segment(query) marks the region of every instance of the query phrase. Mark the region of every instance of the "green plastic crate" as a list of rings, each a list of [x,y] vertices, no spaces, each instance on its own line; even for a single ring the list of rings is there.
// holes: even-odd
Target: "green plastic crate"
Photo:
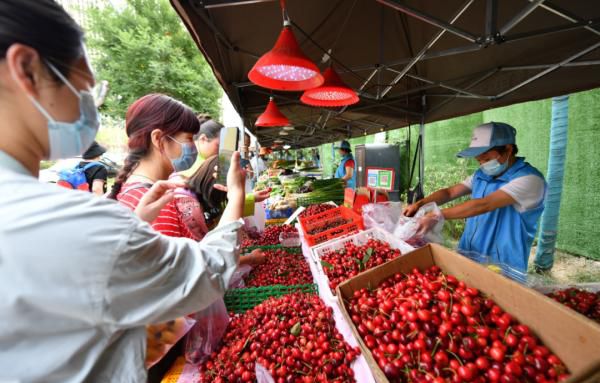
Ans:
[[[253,308],[267,299],[271,297],[276,297],[298,292],[313,294],[318,294],[318,287],[314,284],[305,284],[301,285],[289,285],[291,286],[278,285],[254,287],[228,290],[223,298],[228,311],[237,313],[241,313]]]
[[[243,248],[242,251],[243,254],[247,254],[256,249],[267,250],[283,250],[288,252],[289,253],[301,253],[303,248],[299,247],[285,247],[281,245],[268,245],[266,246],[251,246]]]
[[[337,204],[337,205],[341,205],[344,201],[344,199],[343,195],[336,199],[327,198],[309,197],[301,197],[297,198],[297,205],[300,206],[307,207],[311,205],[318,204],[326,203],[331,201]]]

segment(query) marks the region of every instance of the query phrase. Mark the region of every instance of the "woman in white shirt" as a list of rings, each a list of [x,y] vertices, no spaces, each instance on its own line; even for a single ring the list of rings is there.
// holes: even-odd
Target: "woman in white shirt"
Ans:
[[[146,324],[167,321],[206,307],[222,295],[238,263],[238,231],[244,203],[244,177],[239,167],[239,154],[235,155],[227,180],[229,202],[218,227],[198,243],[187,239],[162,237],[127,209],[112,201],[38,182],[39,160],[64,158],[80,154],[92,143],[98,128],[98,115],[89,89],[95,82],[85,56],[82,31],[67,13],[52,0],[3,0],[0,4],[0,168],[0,349],[0,381],[32,382],[143,382],[147,378],[144,364]],[[136,213],[150,222],[173,196],[166,191],[178,185],[158,181],[140,203]]]

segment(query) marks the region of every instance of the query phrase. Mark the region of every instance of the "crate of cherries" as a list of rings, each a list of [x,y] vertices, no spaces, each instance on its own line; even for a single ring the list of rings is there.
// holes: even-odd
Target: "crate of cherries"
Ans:
[[[258,380],[256,371],[261,371],[276,383],[296,382],[301,383],[326,382],[355,383],[354,372],[350,366],[360,352],[347,344],[336,328],[331,307],[326,307],[317,295],[296,293],[269,299],[240,315],[232,317],[220,346],[200,368],[200,382],[224,383],[229,382],[254,382]],[[256,370],[258,365],[262,366],[262,370]]]
[[[488,297],[434,265],[424,270],[415,269],[408,273],[396,273],[384,280],[375,288],[356,289],[346,304],[347,311],[363,343],[370,351],[374,362],[390,382],[430,382],[434,383],[457,382],[547,383],[565,381],[569,376],[569,372],[561,359],[545,346],[529,327],[520,323]]]
[[[600,324],[600,283],[584,283],[566,286],[562,285],[538,286],[534,286],[535,289],[556,301],[562,304],[596,322]]]
[[[343,236],[352,234],[364,229],[362,217],[350,209],[342,206],[327,210],[318,214],[306,217],[299,217],[299,222],[307,242],[309,246],[314,246],[331,240]]]
[[[261,233],[258,232],[248,233],[248,237],[242,241],[242,248],[245,248],[259,246],[267,246],[280,245],[280,237],[282,233],[298,233],[295,227],[291,225],[280,225],[278,226],[269,226]]]

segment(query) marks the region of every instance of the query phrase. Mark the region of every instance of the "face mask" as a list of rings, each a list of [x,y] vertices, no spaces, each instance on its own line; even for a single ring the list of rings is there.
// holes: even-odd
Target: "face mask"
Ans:
[[[71,157],[82,154],[86,150],[87,150],[94,140],[100,125],[100,121],[97,109],[92,94],[88,91],[77,91],[73,85],[50,63],[46,63],[52,71],[79,99],[80,115],[78,120],[74,122],[63,122],[54,120],[35,98],[30,97],[33,104],[48,121],[49,145],[49,160],[54,160]]]
[[[175,172],[185,171],[192,167],[198,157],[198,153],[195,144],[191,143],[182,143],[169,136],[170,139],[177,143],[181,146],[181,155],[175,159],[170,159]]]
[[[508,165],[508,160],[502,164],[497,159],[493,159],[481,165],[480,168],[486,175],[491,176],[496,176],[502,173],[507,169]]]

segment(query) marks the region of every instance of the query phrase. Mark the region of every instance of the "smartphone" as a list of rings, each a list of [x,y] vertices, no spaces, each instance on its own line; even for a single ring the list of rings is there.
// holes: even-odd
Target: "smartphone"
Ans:
[[[237,127],[227,127],[220,130],[220,139],[218,159],[218,178],[217,180],[219,184],[226,185],[227,176],[230,166],[232,154],[238,150],[240,132]]]

